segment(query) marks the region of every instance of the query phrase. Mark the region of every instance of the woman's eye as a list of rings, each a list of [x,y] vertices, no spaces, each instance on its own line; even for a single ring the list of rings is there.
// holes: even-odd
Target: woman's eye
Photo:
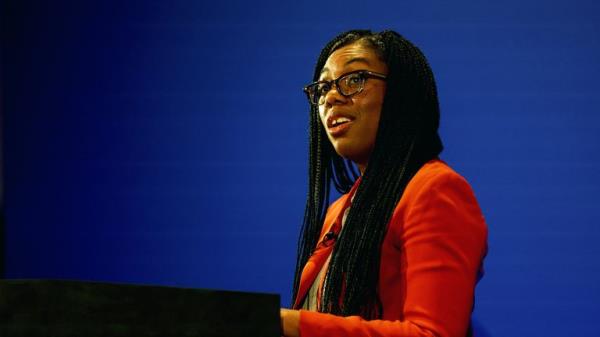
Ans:
[[[350,75],[346,80],[347,85],[352,86],[354,86],[359,85],[362,79],[360,75],[356,74],[352,75]]]
[[[329,83],[322,83],[317,87],[317,91],[318,95],[322,95],[326,93],[330,90],[331,86]]]

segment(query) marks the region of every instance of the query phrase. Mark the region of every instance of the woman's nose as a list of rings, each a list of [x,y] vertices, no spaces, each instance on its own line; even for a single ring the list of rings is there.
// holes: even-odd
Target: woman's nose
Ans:
[[[326,93],[325,92],[324,101],[325,105],[329,105],[329,106],[333,105],[338,104],[341,102],[345,102],[347,98],[340,93],[337,86],[334,84],[330,90]]]

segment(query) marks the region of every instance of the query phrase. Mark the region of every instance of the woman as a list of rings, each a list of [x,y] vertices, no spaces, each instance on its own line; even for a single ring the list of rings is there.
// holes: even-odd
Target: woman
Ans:
[[[292,310],[281,309],[282,329],[285,336],[315,337],[348,336],[471,336],[470,321],[475,287],[486,250],[487,231],[483,217],[470,187],[464,179],[437,157],[443,147],[438,135],[439,115],[436,87],[431,70],[419,49],[393,31],[377,33],[361,30],[343,33],[326,45],[318,59],[312,83],[305,88],[311,106],[309,191],[303,227],[299,243]],[[332,204],[328,202],[331,182],[344,195]],[[360,172],[360,176],[354,171],[354,164]]]

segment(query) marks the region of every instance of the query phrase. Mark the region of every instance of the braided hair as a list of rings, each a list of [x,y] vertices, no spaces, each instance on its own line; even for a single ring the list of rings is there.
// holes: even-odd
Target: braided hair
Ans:
[[[438,156],[443,147],[437,131],[439,124],[439,110],[436,85],[428,62],[420,50],[410,42],[394,31],[385,31],[374,33],[368,30],[353,30],[338,35],[321,50],[312,79],[316,82],[327,59],[335,50],[353,43],[361,43],[370,48],[387,64],[389,71],[379,125],[373,150],[354,197],[342,231],[334,247],[325,277],[319,310],[342,316],[359,315],[367,319],[381,318],[383,314],[378,288],[381,247],[391,216],[409,181],[424,163]],[[318,107],[311,105],[309,132],[309,185],[302,229],[300,234],[292,300],[297,298],[301,273],[318,241],[329,202],[330,190],[332,185],[341,193],[348,193],[358,176],[351,162],[339,156],[329,141],[319,118]]]

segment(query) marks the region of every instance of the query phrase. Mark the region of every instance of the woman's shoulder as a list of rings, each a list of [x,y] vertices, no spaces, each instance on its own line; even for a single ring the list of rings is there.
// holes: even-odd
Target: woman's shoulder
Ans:
[[[482,252],[487,235],[487,229],[483,215],[471,186],[463,177],[442,160],[436,159],[426,162],[410,181],[395,210],[393,218],[396,225],[392,231],[404,239],[416,233],[432,233],[436,232],[451,233],[470,232]]]
[[[477,213],[481,212],[474,192],[471,186],[463,176],[458,173],[442,160],[436,158],[424,164],[417,172],[409,182],[397,206],[396,211],[419,208],[420,209],[425,205],[449,203],[456,207]]]
[[[429,161],[421,167],[409,182],[406,188],[406,194],[412,194],[420,192],[424,189],[426,189],[447,186],[449,185],[456,186],[456,185],[470,188],[470,186],[464,177],[458,173],[444,161],[438,158]]]

